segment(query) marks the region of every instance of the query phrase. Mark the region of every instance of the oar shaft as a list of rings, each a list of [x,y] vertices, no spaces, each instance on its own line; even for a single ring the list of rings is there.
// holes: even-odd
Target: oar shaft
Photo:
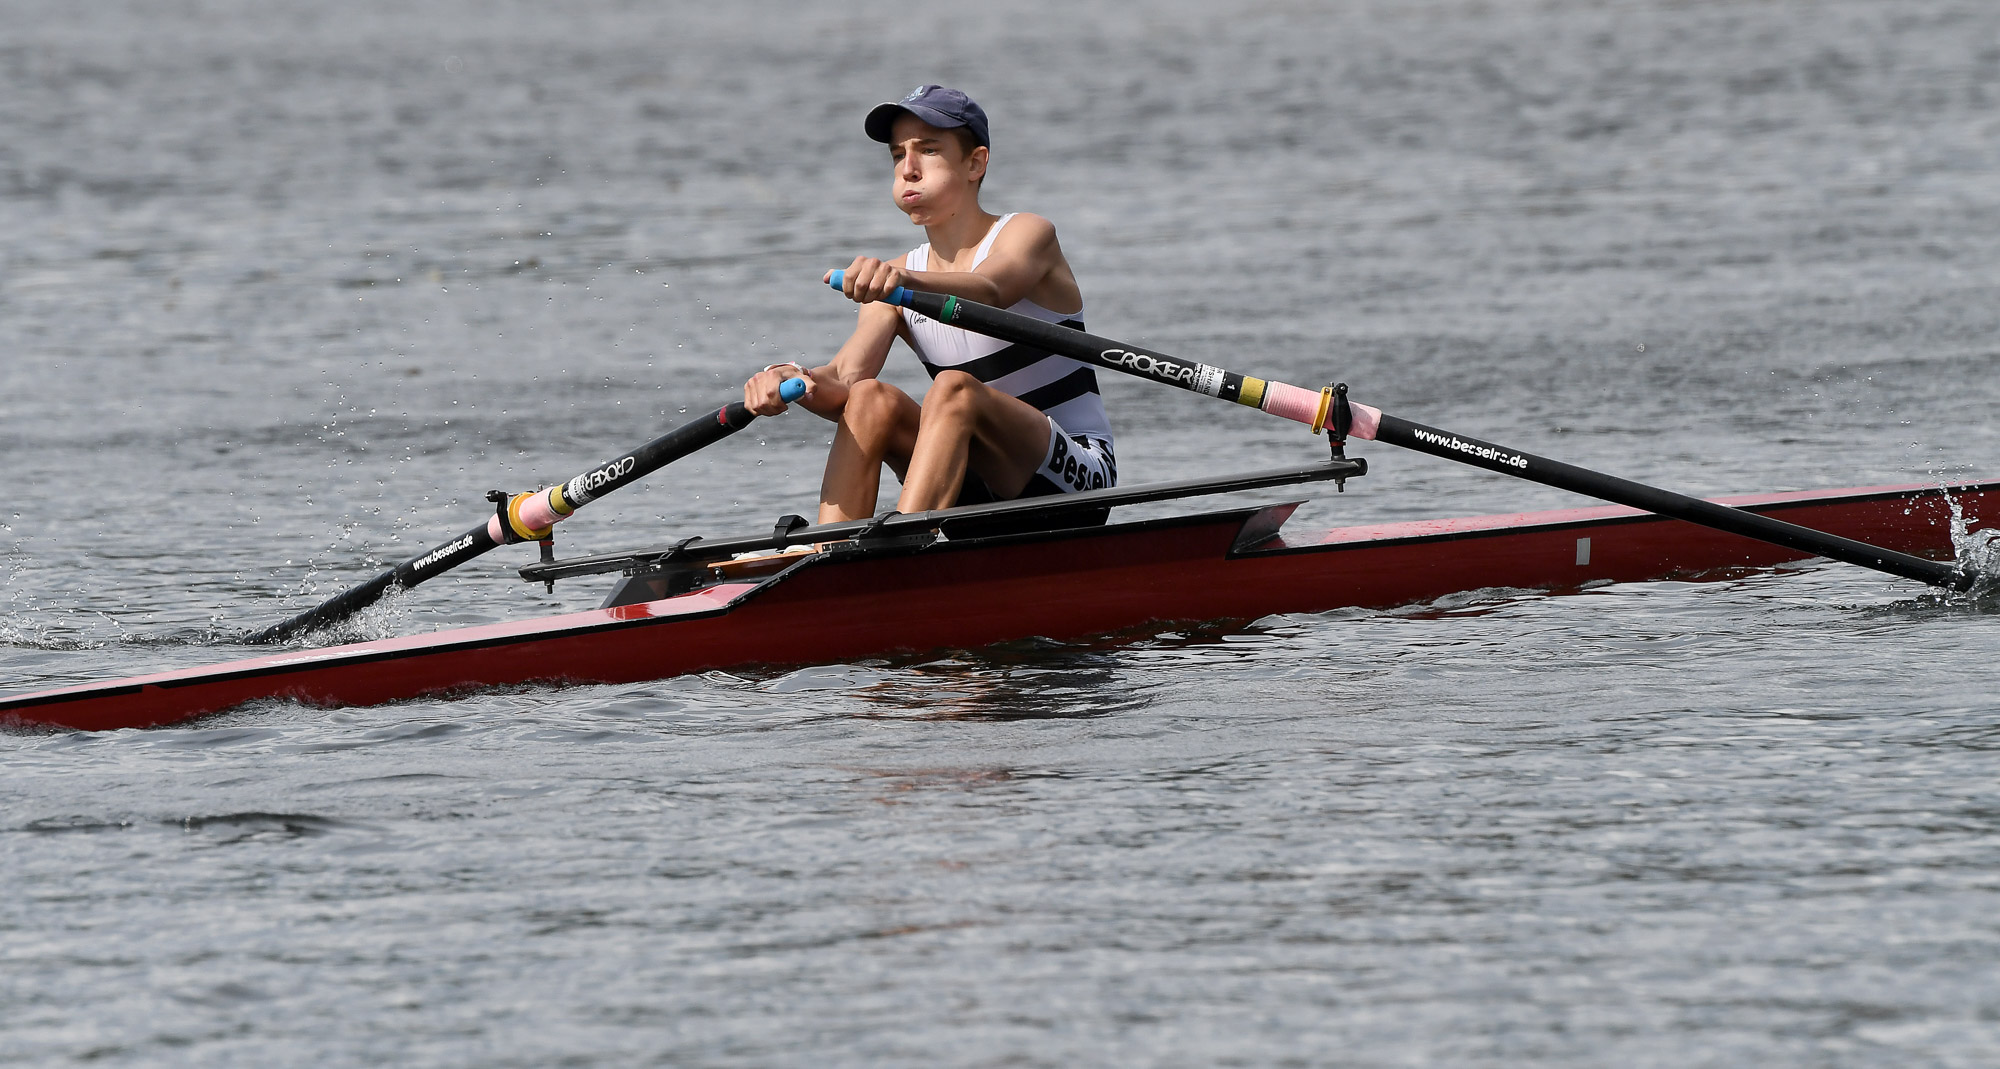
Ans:
[[[454,539],[430,549],[300,614],[244,638],[245,643],[260,644],[281,641],[348,618],[378,601],[394,587],[413,587],[484,553],[499,544],[490,536],[488,523],[482,523]]]
[[[551,526],[583,506],[738,431],[757,418],[740,402],[733,402],[605,463],[596,465],[561,484],[530,494],[517,494],[506,504],[506,521],[497,514],[454,539],[434,547],[298,615],[244,638],[254,644],[280,641],[344,619],[375,603],[393,587],[412,588],[504,544],[544,537]],[[801,387],[787,391],[794,400]]]
[[[1281,382],[1266,380],[1080,331],[956,297],[900,288],[892,292],[890,301],[947,324],[1185,390],[1240,404],[1309,425],[1325,417],[1320,391],[1304,389]],[[839,289],[844,272],[836,269],[828,282]]]
[[[544,530],[586,504],[634,482],[668,464],[731,435],[756,418],[741,402],[731,402],[712,414],[690,422],[622,456],[582,472],[562,484],[509,502],[509,530],[494,530],[496,541],[519,541],[539,537]]]
[[[1352,404],[1352,434],[1493,471],[1930,584],[1960,590],[1971,588],[1978,576],[1952,563],[1938,562],[1721,505],[1404,420],[1365,405]],[[956,327],[1255,408],[1319,428],[1327,419],[1330,394],[1257,378],[1078,331],[956,297],[899,288],[894,302]],[[830,282],[837,288],[842,281],[837,270]]]
[[[1378,413],[1371,437],[1375,440],[1527,480],[1937,586],[1968,589],[1976,578],[1954,564],[1935,561],[1583,468],[1413,422],[1385,413]]]

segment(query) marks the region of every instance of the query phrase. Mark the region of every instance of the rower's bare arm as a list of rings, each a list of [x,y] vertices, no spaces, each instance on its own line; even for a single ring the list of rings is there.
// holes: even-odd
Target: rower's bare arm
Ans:
[[[877,377],[885,364],[892,343],[897,336],[902,320],[900,311],[894,306],[876,303],[862,306],[858,311],[856,327],[830,363],[814,372],[815,385],[800,402],[807,409],[831,420],[837,420],[844,410],[850,385]]]
[[[1025,297],[1056,311],[1082,308],[1080,291],[1060,247],[1053,224],[1043,217],[1021,212],[999,233],[985,260],[973,271],[912,271],[902,267],[900,262],[858,256],[844,271],[841,289],[848,298],[863,303],[883,301],[899,286],[962,297],[997,307],[1007,308]]]
[[[998,234],[986,258],[971,272],[904,272],[912,278],[911,288],[959,296],[1004,309],[1025,298],[1057,312],[1082,308],[1081,293],[1060,247],[1054,224],[1037,215],[1022,213],[1015,216]]]
[[[879,375],[902,320],[896,307],[873,303],[860,308],[856,328],[829,363],[805,370],[809,390],[797,404],[830,420],[837,420],[843,412],[850,384]],[[784,380],[799,376],[799,371],[787,365],[760,371],[744,384],[744,403],[754,414],[773,415],[785,410],[786,404],[777,393]]]
[[[1042,217],[1022,212],[1001,230],[985,259],[971,272],[902,272],[911,288],[963,297],[1004,309],[1025,298],[1058,312],[1082,308],[1081,293],[1059,244],[1053,223]]]

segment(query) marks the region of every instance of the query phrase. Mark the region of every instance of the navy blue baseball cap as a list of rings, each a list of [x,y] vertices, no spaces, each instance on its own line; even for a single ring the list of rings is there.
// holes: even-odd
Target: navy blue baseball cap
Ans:
[[[932,83],[917,88],[900,101],[882,103],[870,111],[864,123],[868,137],[883,143],[890,143],[892,125],[902,114],[909,114],[934,127],[943,128],[965,127],[972,133],[978,145],[990,148],[987,117],[982,108],[962,92]]]

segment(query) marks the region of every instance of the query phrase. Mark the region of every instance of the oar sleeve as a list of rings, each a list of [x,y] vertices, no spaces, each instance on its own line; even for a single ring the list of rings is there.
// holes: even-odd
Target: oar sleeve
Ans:
[[[1251,391],[1251,383],[1257,383],[1258,402],[1242,401],[1267,413],[1307,425],[1317,431],[1327,424],[1332,394],[1326,391],[1311,391],[1281,382],[1252,379],[1246,375],[1243,393],[1247,396]],[[1381,413],[1376,409],[1362,404],[1350,402],[1353,420],[1349,433],[1354,437],[1366,440],[1375,439]]]

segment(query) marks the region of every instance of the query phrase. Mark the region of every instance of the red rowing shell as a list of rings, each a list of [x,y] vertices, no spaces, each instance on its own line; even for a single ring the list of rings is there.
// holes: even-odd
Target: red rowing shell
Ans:
[[[1276,613],[1409,604],[1486,586],[1565,590],[1600,581],[1635,581],[1764,567],[1802,558],[1796,551],[1616,506],[1342,528],[1301,538],[1277,531],[1294,506],[1280,505],[1112,526],[924,546],[849,557],[815,556],[764,580],[717,584],[679,597],[572,614],[266,656],[210,666],[26,694],[0,700],[0,722],[91,730],[162,726],[261,699],[287,699],[318,705],[364,705],[446,692],[525,683],[621,683],[783,660],[789,651],[809,651],[814,661],[843,661],[901,651],[975,647],[1032,636],[1069,640],[1155,623],[1252,619]],[[1896,486],[1723,498],[1723,502],[1884,547],[1932,557],[1951,555],[1949,508],[1937,486]],[[2000,482],[1949,487],[1968,522],[1978,527],[2000,516]]]

